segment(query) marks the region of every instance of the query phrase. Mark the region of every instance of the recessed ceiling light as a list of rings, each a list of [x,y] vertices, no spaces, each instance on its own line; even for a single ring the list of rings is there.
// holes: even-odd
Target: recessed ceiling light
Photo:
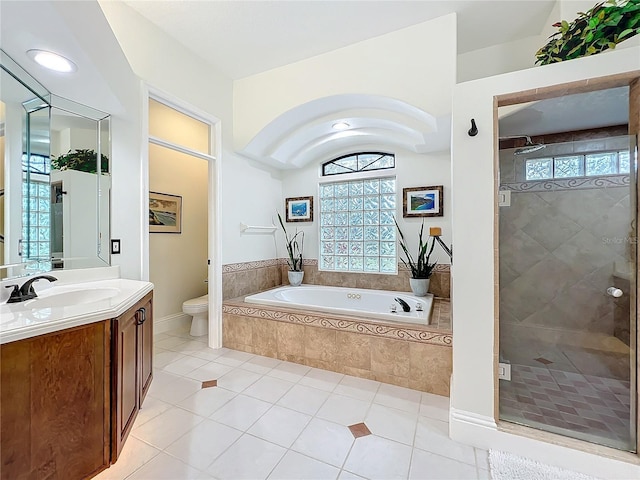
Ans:
[[[349,124],[345,122],[337,122],[332,125],[333,130],[334,129],[339,130],[346,130],[346,129],[350,128],[350,124]]]
[[[55,71],[65,73],[75,72],[77,68],[76,64],[70,60],[58,54],[48,51],[36,49],[27,50],[27,55],[37,63],[46,68]]]

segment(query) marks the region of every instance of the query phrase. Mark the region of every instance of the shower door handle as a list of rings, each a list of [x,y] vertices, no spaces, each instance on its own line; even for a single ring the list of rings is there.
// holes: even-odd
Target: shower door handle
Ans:
[[[623,291],[622,290],[615,287],[608,287],[606,293],[607,291],[607,294],[613,297],[618,298],[622,296],[623,295]]]

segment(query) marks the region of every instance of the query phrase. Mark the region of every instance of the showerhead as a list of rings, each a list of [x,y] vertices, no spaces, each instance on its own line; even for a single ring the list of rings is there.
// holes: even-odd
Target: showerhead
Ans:
[[[524,147],[518,148],[513,152],[515,156],[531,153],[542,149],[546,147],[546,145],[533,143],[529,136],[523,136],[527,139]]]

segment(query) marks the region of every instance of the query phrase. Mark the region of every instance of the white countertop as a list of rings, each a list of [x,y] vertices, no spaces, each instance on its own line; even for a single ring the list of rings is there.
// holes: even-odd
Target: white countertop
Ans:
[[[34,300],[16,303],[0,303],[0,344],[16,341],[116,317],[122,314],[153,289],[153,284],[149,282],[116,278],[98,280],[82,282],[56,282],[49,284],[45,279],[34,283],[39,299],[53,298],[53,296],[75,291],[97,290],[102,291],[110,290],[110,297],[82,304],[36,308],[37,304]],[[27,279],[23,277],[19,283],[21,284]]]

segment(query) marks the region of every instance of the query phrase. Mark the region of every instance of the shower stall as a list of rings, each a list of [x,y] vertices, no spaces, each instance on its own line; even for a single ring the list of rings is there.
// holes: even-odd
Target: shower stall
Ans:
[[[499,180],[498,252],[499,270],[499,353],[502,374],[499,382],[499,419],[627,451],[636,451],[636,415],[637,369],[636,338],[637,158],[636,137],[627,135],[627,126],[618,124],[542,135],[501,135],[498,176]],[[500,116],[500,134],[532,116],[522,108],[513,113]],[[536,102],[535,110],[545,112],[541,102]]]

